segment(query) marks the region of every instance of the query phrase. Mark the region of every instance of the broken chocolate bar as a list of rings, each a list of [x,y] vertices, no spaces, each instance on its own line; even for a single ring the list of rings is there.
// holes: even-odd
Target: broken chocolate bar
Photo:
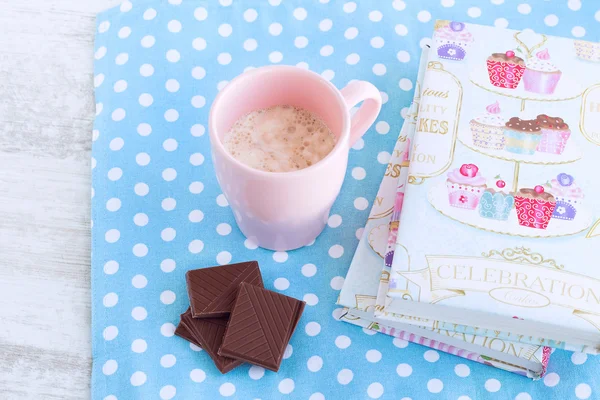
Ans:
[[[305,306],[305,302],[246,283],[241,283],[239,289],[236,301],[232,310],[227,328],[219,351],[220,355],[251,363],[276,372],[278,371],[285,349],[298,323]]]

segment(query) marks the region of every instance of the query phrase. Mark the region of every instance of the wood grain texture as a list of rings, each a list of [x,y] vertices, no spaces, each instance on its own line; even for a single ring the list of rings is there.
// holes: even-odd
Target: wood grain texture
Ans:
[[[92,62],[96,12],[118,4],[119,0],[0,0],[0,361],[0,391],[2,399],[85,399],[90,397],[91,346],[90,341],[90,162],[91,136],[94,108]]]

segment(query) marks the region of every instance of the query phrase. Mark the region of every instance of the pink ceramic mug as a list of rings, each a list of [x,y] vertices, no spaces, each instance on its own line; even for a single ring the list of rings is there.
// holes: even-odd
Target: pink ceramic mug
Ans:
[[[330,209],[340,191],[346,171],[349,149],[366,131],[373,123],[378,115],[382,104],[380,93],[374,85],[363,81],[354,81],[340,91],[329,82],[316,73],[293,66],[268,66],[249,71],[232,80],[218,95],[212,105],[209,120],[209,129],[213,160],[218,181],[234,213],[237,224],[244,235],[260,247],[280,251],[296,249],[311,243],[322,231],[327,221]],[[254,169],[243,164],[226,151],[222,142],[223,137],[238,119],[249,112],[276,105],[292,105],[307,109],[319,116],[336,136],[336,145],[330,153],[320,161],[307,168],[290,172],[267,172]],[[349,109],[364,100],[358,111],[351,118]]]

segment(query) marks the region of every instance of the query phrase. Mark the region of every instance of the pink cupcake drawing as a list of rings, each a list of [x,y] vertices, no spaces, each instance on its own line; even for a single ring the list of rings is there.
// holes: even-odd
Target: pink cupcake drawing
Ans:
[[[487,187],[486,180],[479,172],[479,168],[473,164],[464,164],[460,167],[448,173],[446,182],[449,198],[449,204],[454,207],[473,210],[477,208],[480,199]]]
[[[541,129],[542,136],[540,141],[537,146],[537,151],[559,155],[562,154],[571,135],[571,132],[568,124],[560,117],[552,117],[545,114],[541,114],[537,116],[537,122]]]
[[[539,229],[546,229],[551,219],[556,206],[556,198],[551,194],[545,191],[544,186],[538,185],[533,188],[521,188],[515,195],[515,205],[518,221],[521,226]]]
[[[487,60],[487,67],[490,83],[494,86],[509,89],[516,89],[522,78],[525,70],[525,61],[521,58],[516,56],[514,51],[510,50],[504,53],[493,53]]]
[[[547,48],[536,53],[535,57],[530,58],[526,63],[526,68],[523,77],[524,87],[526,91],[541,94],[553,94],[562,75],[562,73],[550,60],[550,55]]]

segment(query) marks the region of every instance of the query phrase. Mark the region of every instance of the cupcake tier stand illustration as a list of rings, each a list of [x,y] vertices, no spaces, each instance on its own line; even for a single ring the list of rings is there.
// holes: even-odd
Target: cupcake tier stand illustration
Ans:
[[[539,114],[536,119],[526,120],[516,117],[512,117],[501,126],[500,119],[494,121],[495,125],[481,125],[484,120],[479,117],[472,120],[470,124],[471,130],[463,129],[458,133],[458,140],[469,149],[487,156],[514,163],[514,167],[512,191],[516,192],[518,187],[521,164],[553,165],[566,164],[582,159],[582,151],[574,141],[569,141],[571,134],[570,127],[562,118]],[[493,109],[495,104],[487,107]]]
[[[435,209],[445,216],[459,222],[478,229],[506,235],[536,238],[546,238],[573,235],[586,231],[593,224],[593,218],[589,211],[581,202],[581,198],[562,198],[554,194],[547,185],[537,185],[532,188],[522,188],[515,192],[508,192],[501,182],[496,188],[488,187],[484,184],[478,185],[481,181],[471,180],[466,183],[457,183],[451,182],[453,177],[449,176],[447,181],[432,187],[428,194],[428,200]],[[574,205],[578,199],[580,204]]]
[[[582,152],[571,138],[570,126],[561,118],[539,113],[536,119],[525,120],[515,117],[506,120],[501,117],[499,103],[486,106],[487,113],[470,120],[470,130],[462,129],[457,139],[468,148],[490,157],[514,163],[514,171],[510,188],[501,176],[491,177],[488,170],[484,174],[476,164],[463,164],[447,173],[447,179],[430,190],[428,199],[434,208],[447,217],[476,228],[508,235],[528,237],[557,237],[580,233],[592,225],[593,218],[585,206],[583,189],[578,186],[575,178],[567,173],[561,173],[533,187],[520,187],[519,180],[521,164],[530,164],[536,166],[568,164],[581,159]]]
[[[468,129],[461,129],[457,140],[471,150],[496,159],[514,163],[514,170],[510,186],[499,176],[492,178],[487,170],[484,174],[476,164],[464,164],[447,173],[447,180],[431,189],[428,201],[443,215],[473,227],[502,234],[527,237],[553,237],[577,234],[587,229],[594,220],[585,206],[583,190],[578,186],[574,177],[566,173],[561,173],[533,187],[520,187],[519,178],[522,163],[534,166],[571,164],[582,158],[582,151],[571,138],[571,126],[560,117],[540,113],[535,119],[503,118],[499,102],[487,106],[484,114],[477,116],[470,121]]]
[[[428,199],[434,208],[445,216],[472,227],[501,234],[526,237],[555,237],[571,235],[583,232],[593,224],[593,217],[586,207],[583,190],[573,176],[563,172],[531,187],[520,186],[519,179],[522,164],[542,168],[548,165],[566,165],[577,161],[583,157],[582,150],[571,137],[578,128],[574,120],[571,125],[559,116],[540,113],[533,119],[502,115],[502,100],[520,99],[522,112],[527,101],[543,102],[572,100],[582,95],[582,90],[551,61],[551,51],[545,47],[547,37],[540,35],[532,42],[536,45],[527,48],[518,32],[514,37],[518,45],[517,52],[510,50],[504,53],[494,53],[488,57],[480,76],[475,72],[471,72],[471,80],[477,87],[503,96],[469,121],[469,125],[459,130],[457,138],[464,146],[483,155],[514,164],[513,176],[505,180],[499,176],[493,177],[493,171],[481,171],[477,165],[466,162],[446,174],[447,179],[430,189]]]
[[[529,47],[523,42],[526,32],[516,32],[514,37],[520,51],[516,52],[510,48],[504,52],[492,53],[486,61],[486,68],[477,69],[471,73],[470,79],[473,84],[482,89],[504,97],[516,99],[521,101],[521,111],[525,111],[526,103],[530,101],[539,102],[557,102],[570,100],[580,97],[584,90],[576,80],[562,72],[553,62],[551,53],[547,48],[543,48],[547,39],[545,35],[538,35],[539,39],[536,44]]]

